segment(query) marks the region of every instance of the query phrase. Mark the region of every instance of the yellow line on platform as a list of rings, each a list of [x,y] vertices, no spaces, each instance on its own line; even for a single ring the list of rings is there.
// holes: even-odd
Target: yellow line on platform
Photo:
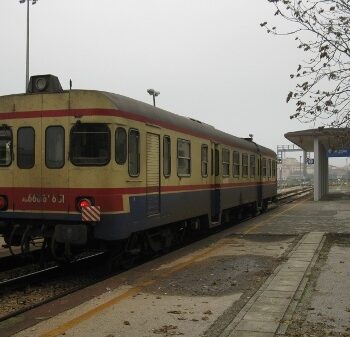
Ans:
[[[156,281],[149,281],[137,287],[134,287],[120,295],[100,305],[65,323],[60,326],[49,331],[39,336],[42,337],[54,337],[59,335],[79,324],[82,322],[87,320],[113,305],[118,303],[125,299],[137,294],[142,288],[155,282]]]
[[[64,333],[68,330],[73,328],[83,322],[95,316],[103,311],[120,302],[129,298],[138,293],[148,286],[154,284],[158,279],[153,279],[151,280],[145,281],[110,300],[80,315],[57,327],[38,336],[41,337],[55,337]],[[219,242],[213,245],[200,254],[196,255],[187,261],[178,264],[160,273],[160,278],[163,278],[169,276],[173,273],[186,267],[190,266],[198,260],[203,258],[209,255],[209,254],[223,246],[223,242]]]

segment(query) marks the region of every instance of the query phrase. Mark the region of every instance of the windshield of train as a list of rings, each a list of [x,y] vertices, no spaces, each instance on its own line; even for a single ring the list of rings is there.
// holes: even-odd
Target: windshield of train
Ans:
[[[8,166],[11,164],[12,160],[12,133],[10,129],[6,127],[4,127],[0,129],[0,166]]]
[[[88,124],[79,123],[74,126],[71,131],[70,146],[70,159],[73,164],[79,166],[97,166],[106,165],[110,159],[110,130],[106,124]]]

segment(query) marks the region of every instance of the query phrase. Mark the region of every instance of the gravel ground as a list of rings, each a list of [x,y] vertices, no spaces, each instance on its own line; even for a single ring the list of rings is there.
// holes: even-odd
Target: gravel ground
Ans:
[[[85,285],[88,285],[101,279],[101,270],[94,270],[90,268],[82,270],[69,270],[58,278],[57,277],[49,280],[44,280],[41,282],[36,282],[35,285],[27,285],[26,287],[15,289],[8,289],[4,288],[0,290],[0,319],[5,316],[13,312],[34,306],[38,304],[80,288]],[[30,265],[24,267],[9,271],[5,273],[1,273],[1,280],[9,279],[18,276],[24,275],[28,273],[40,270],[39,265]]]

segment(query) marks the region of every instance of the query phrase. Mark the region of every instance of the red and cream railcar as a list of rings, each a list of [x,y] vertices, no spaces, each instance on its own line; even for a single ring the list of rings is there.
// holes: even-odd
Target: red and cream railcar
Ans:
[[[54,247],[63,245],[68,255],[71,246],[102,245],[125,241],[137,233],[144,233],[154,249],[167,243],[170,228],[211,226],[222,223],[225,218],[237,214],[243,210],[255,211],[266,206],[276,195],[276,153],[249,140],[236,137],[220,131],[211,126],[189,118],[183,117],[120,95],[104,92],[85,90],[62,91],[56,77],[47,75],[32,77],[28,93],[0,97],[0,230],[8,245],[20,245],[25,248],[33,237],[42,236]]]

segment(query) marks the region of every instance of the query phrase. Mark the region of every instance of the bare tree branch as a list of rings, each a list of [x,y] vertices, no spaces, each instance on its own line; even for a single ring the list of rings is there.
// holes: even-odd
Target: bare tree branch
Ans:
[[[296,27],[283,32],[265,22],[260,25],[269,33],[275,35],[295,35],[298,42],[298,48],[302,49],[307,55],[308,59],[298,66],[295,73],[289,76],[299,81],[294,90],[288,93],[287,102],[294,101],[297,109],[290,117],[307,123],[319,120],[324,125],[334,127],[350,127],[350,0],[267,0],[273,3],[276,9],[275,16],[279,16]]]

